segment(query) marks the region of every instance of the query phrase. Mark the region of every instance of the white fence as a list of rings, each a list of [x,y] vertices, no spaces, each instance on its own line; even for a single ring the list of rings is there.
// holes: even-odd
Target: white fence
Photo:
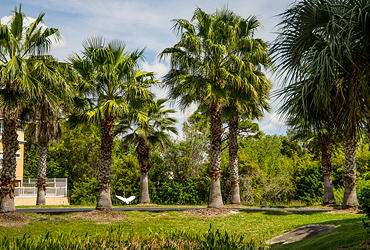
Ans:
[[[67,178],[47,178],[46,181],[46,197],[67,197],[68,193],[67,186]],[[28,178],[23,180],[23,186],[21,187],[16,187],[15,190],[15,197],[24,198],[37,197],[37,189],[36,187],[37,179],[34,179]]]

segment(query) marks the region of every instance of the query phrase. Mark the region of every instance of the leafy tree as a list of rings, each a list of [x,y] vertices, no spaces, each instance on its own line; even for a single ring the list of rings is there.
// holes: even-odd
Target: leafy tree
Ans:
[[[82,80],[80,88],[81,92],[88,101],[88,105],[81,112],[70,118],[79,118],[79,121],[87,121],[94,122],[100,125],[101,129],[101,164],[99,181],[98,185],[99,193],[96,209],[108,211],[112,209],[111,194],[111,172],[112,150],[114,135],[113,131],[118,117],[130,113],[129,106],[130,101],[140,98],[142,100],[151,98],[150,94],[142,80],[147,77],[151,77],[152,73],[142,72],[138,70],[138,60],[142,58],[143,51],[135,51],[131,53],[126,52],[124,43],[118,41],[104,42],[102,38],[97,37],[88,39],[83,42],[83,46],[82,57],[76,54],[70,57],[71,64],[79,74]]]
[[[171,56],[171,70],[164,78],[164,82],[169,90],[169,97],[173,99],[180,99],[179,103],[182,108],[188,106],[192,103],[203,104],[208,106],[210,117],[210,150],[209,154],[210,162],[210,173],[211,183],[209,201],[208,207],[218,208],[223,207],[220,178],[221,174],[221,170],[222,136],[223,132],[222,119],[222,106],[227,100],[227,86],[231,84],[240,84],[246,73],[249,73],[247,65],[238,55],[243,53],[243,51],[250,51],[251,45],[248,41],[244,39],[240,40],[236,38],[235,32],[239,31],[247,33],[247,22],[243,20],[239,30],[230,29],[230,25],[241,18],[228,9],[217,10],[214,14],[207,14],[198,7],[194,13],[192,20],[178,19],[174,20],[174,29],[179,37],[179,42],[170,48],[167,48],[161,52],[160,57],[162,59],[167,56]]]
[[[366,116],[370,91],[367,81],[369,65],[369,34],[365,18],[360,18],[369,15],[369,1],[324,0],[326,1],[309,0],[298,2],[282,14],[281,31],[275,45],[275,54],[282,74],[286,74],[291,83],[303,83],[303,89],[313,90],[313,101],[316,107],[322,107],[326,110],[333,110],[332,106],[336,104],[336,109],[340,111],[335,121],[337,126],[344,134],[345,167],[344,182],[345,189],[342,206],[344,208],[358,206],[356,191],[356,138],[358,130]],[[304,110],[309,110],[311,106],[305,106]],[[330,94],[333,90],[335,95]]]
[[[235,37],[231,40],[237,40],[237,43],[227,40],[225,41],[235,51],[234,56],[238,56],[242,59],[244,68],[242,74],[239,73],[241,79],[233,79],[237,83],[227,85],[227,89],[228,93],[227,102],[224,106],[223,111],[224,116],[228,122],[229,134],[229,163],[231,183],[231,203],[236,204],[240,203],[239,181],[238,170],[238,143],[239,121],[241,116],[245,119],[260,119],[263,115],[264,110],[269,110],[269,104],[266,102],[269,97],[270,84],[267,78],[261,70],[262,66],[267,68],[272,64],[267,54],[267,44],[260,39],[253,38],[254,32],[261,25],[255,17],[251,17],[247,19],[236,17],[230,19],[225,23],[229,26],[228,33],[231,29]],[[239,63],[235,65],[235,72],[238,72]]]
[[[42,81],[33,77],[35,73],[40,74],[38,71],[43,69],[40,65],[40,61],[46,57],[42,56],[49,50],[52,36],[58,40],[61,36],[56,28],[45,28],[41,26],[45,13],[41,13],[36,20],[26,25],[26,15],[21,12],[21,5],[19,9],[15,8],[14,15],[7,24],[0,23],[0,86],[1,90],[0,97],[0,106],[4,119],[4,131],[2,137],[2,143],[4,148],[3,153],[2,169],[0,178],[1,186],[1,193],[0,212],[10,212],[15,211],[14,200],[14,184],[16,165],[16,153],[19,148],[17,131],[19,115],[23,108],[25,101],[31,98],[41,98],[45,92],[44,79],[53,80],[53,74],[44,74],[44,78]]]
[[[37,183],[36,186],[38,189],[37,194],[36,205],[46,205],[46,166],[48,151],[48,143],[56,143],[62,138],[61,130],[58,119],[58,116],[61,112],[63,106],[65,111],[71,104],[73,94],[73,88],[66,72],[70,74],[71,73],[67,65],[58,62],[51,58],[42,61],[42,68],[48,68],[48,70],[39,70],[37,75],[33,76],[36,78],[40,78],[40,81],[48,81],[45,87],[46,92],[42,98],[33,99],[29,100],[26,110],[32,116],[32,123],[29,123],[27,128],[28,138],[31,143],[35,143],[39,149],[39,157]],[[53,82],[43,76],[45,72],[53,74]]]
[[[128,121],[123,121],[123,126],[119,128],[118,133],[123,133],[124,134],[123,140],[130,144],[133,143],[137,144],[136,148],[136,152],[140,167],[140,190],[139,203],[145,204],[150,202],[148,180],[148,176],[150,169],[149,160],[150,148],[159,144],[163,149],[171,142],[170,137],[170,132],[177,134],[177,130],[174,126],[177,120],[174,118],[168,116],[176,111],[164,108],[164,103],[168,100],[164,99],[158,99],[160,100],[155,100],[147,105],[143,105],[139,111],[140,115],[133,114],[131,113]],[[126,122],[128,123],[128,127],[124,127]]]

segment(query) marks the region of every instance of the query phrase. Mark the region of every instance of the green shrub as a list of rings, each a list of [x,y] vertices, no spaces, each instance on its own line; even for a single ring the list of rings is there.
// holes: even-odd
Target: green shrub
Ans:
[[[85,175],[83,175],[83,177],[78,180],[75,184],[73,188],[70,193],[71,200],[71,204],[80,205],[95,205],[97,201],[98,194],[98,190],[96,190],[96,188],[98,184],[98,180],[94,178],[90,178]]]
[[[361,190],[360,195],[358,200],[359,202],[360,207],[369,220],[370,220],[370,188],[365,188]],[[370,222],[363,219],[364,226],[367,230],[368,229],[370,228]]]
[[[303,166],[299,166],[294,176],[294,180],[296,184],[296,188],[297,190],[296,195],[296,199],[304,201],[308,204],[312,204],[319,201],[322,201],[323,193],[324,192],[323,185],[322,174],[320,168],[318,164],[314,162],[305,162]]]

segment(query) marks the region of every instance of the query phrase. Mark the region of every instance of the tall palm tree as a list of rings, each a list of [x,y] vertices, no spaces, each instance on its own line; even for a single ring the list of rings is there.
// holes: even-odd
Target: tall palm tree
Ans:
[[[280,108],[278,112],[283,115],[287,119],[287,123],[295,129],[296,133],[293,139],[304,139],[307,141],[315,141],[315,146],[320,148],[321,154],[321,161],[324,183],[324,187],[323,204],[335,204],[334,191],[332,181],[332,166],[331,162],[332,148],[333,141],[338,141],[341,134],[336,125],[336,118],[340,113],[340,107],[343,100],[335,96],[337,90],[333,89],[327,94],[327,98],[331,98],[333,101],[330,107],[317,106],[315,99],[316,91],[318,82],[312,81],[303,81],[295,83],[289,85],[276,92],[276,96],[283,96],[284,103]]]
[[[269,97],[270,84],[265,75],[261,70],[262,67],[268,68],[272,65],[270,59],[267,53],[267,44],[260,39],[253,38],[255,30],[261,25],[255,17],[251,17],[247,19],[238,18],[236,19],[230,18],[228,24],[230,29],[234,31],[235,39],[240,42],[230,45],[242,48],[248,42],[251,46],[246,48],[235,55],[240,57],[247,66],[244,73],[240,75],[240,79],[236,79],[236,84],[231,84],[227,85],[227,101],[223,109],[224,116],[228,120],[229,136],[229,161],[231,184],[231,203],[236,204],[241,203],[240,199],[238,167],[238,136],[240,115],[251,120],[256,119],[260,119],[263,115],[264,110],[269,110],[269,105],[267,101]],[[235,72],[238,72],[238,65],[234,65],[236,66]]]
[[[29,100],[25,111],[31,115],[32,123],[29,123],[27,130],[29,142],[37,145],[39,150],[38,176],[36,185],[38,190],[37,193],[36,205],[46,205],[46,164],[48,152],[48,144],[58,142],[61,138],[62,134],[58,119],[58,115],[61,115],[62,108],[65,113],[71,106],[72,98],[74,94],[71,78],[72,73],[68,64],[56,62],[53,58],[49,58],[40,62],[40,67],[48,68],[48,70],[37,70],[38,75],[33,76],[41,81],[45,81],[45,92],[42,98],[33,99]],[[48,72],[54,76],[52,82],[48,79],[44,77],[45,72]]]
[[[87,39],[83,44],[82,58],[76,54],[70,57],[71,64],[79,74],[82,80],[80,88],[81,93],[89,100],[89,107],[74,116],[86,121],[99,123],[101,127],[101,161],[100,176],[98,185],[99,193],[96,209],[101,210],[108,211],[112,210],[112,205],[110,193],[111,177],[112,148],[114,136],[113,132],[117,121],[117,117],[130,112],[129,106],[130,100],[134,100],[140,98],[145,101],[150,99],[151,95],[147,88],[147,84],[143,84],[143,79],[153,77],[152,73],[143,72],[138,70],[138,60],[143,58],[143,51],[136,51],[129,53],[125,51],[125,44],[120,41],[112,41],[107,43],[100,37]]]
[[[128,124],[123,123],[117,132],[126,134],[124,135],[123,140],[129,143],[137,143],[136,152],[140,167],[140,190],[139,203],[144,204],[150,203],[148,180],[148,175],[150,170],[149,159],[150,149],[158,144],[163,149],[172,142],[170,132],[177,134],[177,130],[175,126],[177,119],[168,116],[176,111],[172,109],[165,109],[164,104],[168,99],[159,99],[152,102],[145,106],[143,106],[139,109],[140,115],[135,114],[133,111],[130,115]]]
[[[2,137],[3,149],[3,156],[2,169],[0,178],[1,186],[0,192],[1,194],[0,212],[8,212],[15,211],[14,200],[14,185],[16,165],[16,153],[19,148],[17,131],[19,115],[25,101],[31,97],[41,96],[44,90],[43,83],[32,77],[37,67],[40,58],[49,50],[51,43],[51,37],[58,39],[62,38],[56,28],[45,28],[41,26],[45,13],[40,14],[36,20],[27,25],[25,23],[26,16],[21,11],[21,7],[15,9],[14,14],[9,23],[4,24],[0,23],[0,108],[3,115],[4,131]],[[44,76],[49,78],[49,75]]]
[[[340,111],[336,117],[336,124],[344,133],[345,168],[344,181],[345,190],[342,204],[343,208],[358,206],[356,191],[356,181],[357,183],[355,158],[356,148],[356,136],[363,119],[363,107],[369,107],[370,88],[365,80],[369,71],[369,45],[365,41],[369,41],[368,26],[364,17],[369,14],[369,1],[333,0],[310,0],[295,3],[292,7],[282,14],[281,31],[273,48],[273,52],[276,59],[276,64],[282,75],[286,75],[290,83],[303,83],[302,88],[306,90],[308,85],[315,85],[314,92],[312,96],[315,107],[321,107],[327,110],[334,110],[330,107],[335,103]],[[305,113],[309,111],[309,106],[304,106]],[[331,95],[332,91],[336,94]]]
[[[230,84],[241,84],[241,80],[248,71],[245,63],[238,55],[245,51],[249,51],[252,46],[248,40],[237,40],[234,32],[240,32],[234,29],[230,29],[230,24],[235,23],[232,19],[242,19],[228,9],[218,10],[213,14],[207,14],[198,7],[194,13],[192,20],[178,19],[174,20],[174,31],[179,37],[179,42],[172,47],[164,49],[160,55],[161,60],[169,55],[171,63],[171,69],[168,74],[164,77],[164,82],[169,91],[169,97],[173,99],[178,99],[180,107],[187,107],[192,103],[208,105],[210,116],[210,149],[209,153],[210,163],[210,173],[211,183],[208,207],[215,208],[223,207],[220,178],[221,174],[221,137],[223,132],[222,109],[222,105],[226,102],[227,92],[225,87]],[[245,32],[248,26],[246,19],[244,25],[240,25],[243,30],[241,32]]]

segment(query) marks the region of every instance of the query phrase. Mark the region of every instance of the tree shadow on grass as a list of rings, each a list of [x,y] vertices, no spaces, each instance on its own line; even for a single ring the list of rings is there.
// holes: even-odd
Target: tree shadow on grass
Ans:
[[[301,211],[283,210],[277,210],[263,209],[259,210],[255,209],[251,210],[253,209],[244,210],[246,209],[240,209],[239,212],[244,213],[261,213],[266,215],[279,216],[285,216],[293,214],[300,215],[309,215],[321,213],[325,212],[327,211]]]
[[[353,218],[338,220],[330,220],[314,224],[323,225],[333,225],[337,226],[337,227],[325,233],[306,239],[299,241],[272,247],[273,250],[277,249],[282,250],[287,249],[313,249],[317,250],[324,249],[345,249],[348,247],[355,246],[365,241],[369,236],[366,232],[361,221],[362,217],[359,216],[359,218]]]

